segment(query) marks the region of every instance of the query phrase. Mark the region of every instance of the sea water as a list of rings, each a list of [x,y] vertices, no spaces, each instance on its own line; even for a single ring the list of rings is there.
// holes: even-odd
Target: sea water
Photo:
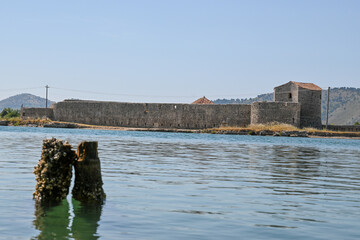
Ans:
[[[360,239],[360,140],[271,137],[150,132],[12,127],[0,127],[0,239]],[[70,193],[67,199],[57,206],[39,207],[31,197],[36,185],[33,169],[40,158],[43,139],[53,137],[67,141],[75,147],[82,141],[98,141],[104,187],[107,197],[103,205],[84,205],[72,199]]]

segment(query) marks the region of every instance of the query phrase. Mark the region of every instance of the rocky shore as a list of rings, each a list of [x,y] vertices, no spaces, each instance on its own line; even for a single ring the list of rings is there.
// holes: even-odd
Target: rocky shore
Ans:
[[[221,134],[244,135],[255,135],[260,136],[293,137],[316,137],[339,138],[351,138],[360,139],[360,132],[341,132],[321,130],[313,131],[273,131],[269,130],[255,131],[247,129],[243,130],[231,130],[211,129],[205,129],[207,130],[202,130],[201,133],[217,134]]]

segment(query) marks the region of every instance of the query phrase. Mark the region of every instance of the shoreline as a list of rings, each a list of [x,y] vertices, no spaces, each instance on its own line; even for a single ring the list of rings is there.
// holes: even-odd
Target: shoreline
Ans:
[[[196,133],[212,134],[235,135],[269,136],[288,137],[321,138],[350,139],[360,139],[360,132],[342,132],[326,130],[321,130],[313,129],[309,130],[305,129],[295,129],[297,128],[289,129],[281,129],[281,127],[275,130],[271,130],[271,126],[260,129],[253,127],[225,127],[206,129],[192,129],[160,128],[141,128],[127,127],[109,126],[95,125],[76,123],[42,120],[0,120],[0,126],[17,126],[34,127],[57,128],[89,129],[124,131],[137,131],[160,132]]]

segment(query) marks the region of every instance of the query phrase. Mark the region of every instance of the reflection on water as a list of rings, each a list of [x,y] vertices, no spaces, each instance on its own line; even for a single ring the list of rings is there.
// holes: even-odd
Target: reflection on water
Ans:
[[[72,200],[74,212],[74,217],[71,228],[72,236],[75,240],[84,240],[88,239],[90,240],[97,239],[100,237],[97,233],[97,228],[98,228],[102,210],[102,204],[95,203],[82,203],[73,199]]]
[[[43,204],[39,202],[35,203],[35,219],[33,223],[36,229],[40,230],[39,235],[32,239],[46,240],[44,239],[68,239],[70,236],[69,222],[70,224],[69,204],[66,199],[59,203],[55,203]]]
[[[76,200],[72,199],[71,205],[69,204],[68,199],[64,199],[63,201],[55,203],[45,203],[35,202],[35,219],[33,223],[36,229],[40,231],[38,235],[32,238],[33,239],[45,240],[52,239],[64,239],[87,240],[94,240],[99,238],[97,233],[98,223],[101,217],[102,205],[97,203],[87,203],[83,204]]]
[[[99,239],[285,239],[360,239],[360,152],[358,140],[331,139],[313,139],[247,136],[226,136],[218,135],[74,130],[56,129],[0,128],[0,217],[0,239],[55,239]],[[35,206],[35,216],[32,195],[36,183],[32,172],[41,154],[42,139],[56,136],[75,145],[84,140],[98,140],[105,192],[108,196],[104,206],[86,206],[69,198],[58,205],[46,206]]]

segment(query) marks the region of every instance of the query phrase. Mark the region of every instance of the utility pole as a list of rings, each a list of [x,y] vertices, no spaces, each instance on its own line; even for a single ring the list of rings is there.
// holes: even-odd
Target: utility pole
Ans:
[[[327,106],[326,121],[326,130],[328,127],[328,123],[329,109],[329,105],[330,91],[330,87],[328,87],[327,98]]]
[[[48,90],[49,86],[47,85],[45,86],[46,90],[46,104],[45,117],[47,120],[47,115],[48,101]]]

